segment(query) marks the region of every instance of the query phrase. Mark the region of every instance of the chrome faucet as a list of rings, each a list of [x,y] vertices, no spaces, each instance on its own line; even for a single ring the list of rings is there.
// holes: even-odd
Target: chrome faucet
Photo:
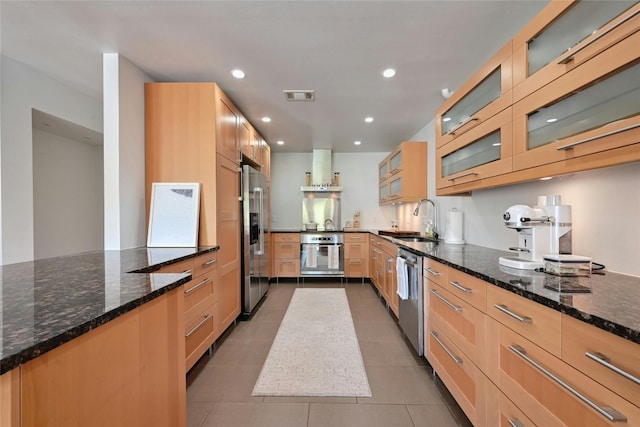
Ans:
[[[434,227],[433,231],[437,239],[438,233],[438,216],[437,207],[434,201],[430,200],[432,199],[424,198],[426,199],[421,199],[418,203],[413,213],[414,216],[418,216],[420,208],[423,202],[426,202],[431,204],[433,209],[432,208],[433,214],[433,219]]]

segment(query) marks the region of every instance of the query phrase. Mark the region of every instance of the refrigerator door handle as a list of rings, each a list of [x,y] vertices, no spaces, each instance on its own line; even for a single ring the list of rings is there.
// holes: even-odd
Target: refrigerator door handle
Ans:
[[[258,218],[259,229],[258,240],[258,247],[255,251],[256,255],[264,255],[264,232],[263,223],[264,207],[264,192],[263,188],[259,187],[254,187],[254,192],[257,196]]]

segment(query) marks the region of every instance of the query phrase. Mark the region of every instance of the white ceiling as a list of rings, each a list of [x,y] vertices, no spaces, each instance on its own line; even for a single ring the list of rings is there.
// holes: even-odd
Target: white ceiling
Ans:
[[[329,148],[337,152],[386,152],[417,133],[434,117],[436,108],[443,102],[442,88],[455,90],[547,4],[546,0],[496,1],[129,1],[0,1],[1,49],[3,54],[43,71],[102,100],[102,54],[117,52],[135,64],[156,81],[216,81],[270,144],[273,151],[309,152],[314,148]],[[289,89],[315,89],[316,100],[312,102],[287,102],[282,91]],[[387,67],[397,68],[397,75],[391,79],[382,78],[381,73]],[[241,81],[229,75],[234,67],[244,70],[247,76]],[[267,124],[260,121],[263,116],[271,116],[272,122]],[[363,123],[366,116],[375,117],[374,123]],[[285,140],[285,145],[277,147],[276,140]],[[355,146],[354,140],[361,140],[363,145]]]

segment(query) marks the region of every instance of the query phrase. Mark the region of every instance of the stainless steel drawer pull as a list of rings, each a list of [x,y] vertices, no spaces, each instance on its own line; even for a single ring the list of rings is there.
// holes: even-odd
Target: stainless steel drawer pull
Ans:
[[[533,320],[529,317],[525,316],[521,316],[509,310],[507,306],[500,304],[495,304],[494,307],[506,314],[510,316],[523,323],[533,323]]]
[[[511,344],[507,347],[519,356],[563,388],[611,422],[627,422],[627,417],[611,407],[601,407],[580,393],[527,355],[525,349],[518,345]]]
[[[433,270],[430,268],[425,268],[425,272],[426,271],[431,274],[435,276],[437,276],[441,275],[441,273]]]
[[[607,356],[601,353],[597,352],[586,352],[585,356],[598,363],[626,378],[635,383],[640,385],[640,379],[616,366],[611,363],[611,359]]]
[[[610,136],[630,130],[640,127],[640,122],[632,125],[622,128],[608,132],[592,137],[587,138],[571,143],[555,148],[559,151],[562,150],[566,150],[578,145],[589,142],[606,137]]]
[[[189,338],[192,335],[208,321],[212,316],[212,314],[207,314],[195,327],[185,334],[185,338]]]
[[[451,358],[458,364],[462,364],[463,360],[450,351],[444,343],[439,339],[438,335],[435,331],[431,331],[430,333],[436,341]]]
[[[449,283],[451,284],[451,285],[461,291],[467,293],[471,293],[472,291],[472,289],[471,288],[467,288],[463,286],[458,282],[455,282],[453,281]]]
[[[470,172],[465,174],[464,174],[456,176],[457,177],[449,178],[448,181],[454,181],[461,178],[469,176],[476,176],[479,174],[476,172]]]
[[[508,419],[508,422],[511,427],[525,427],[524,423],[516,419]]]
[[[589,41],[579,48],[578,48],[573,51],[567,56],[559,60],[557,64],[565,64],[571,61],[575,55],[609,33],[614,30],[640,13],[640,8],[623,18],[605,31],[600,34]]]
[[[439,294],[436,290],[430,289],[430,292],[456,312],[461,312],[463,309],[463,307],[455,305]]]
[[[456,132],[463,127],[469,123],[480,120],[479,118],[475,117],[469,117],[447,132],[448,135],[455,135]]]
[[[185,295],[187,295],[193,292],[204,285],[212,280],[210,277],[206,278],[196,285],[189,289],[187,289],[184,291]]]
[[[216,263],[216,259],[212,259],[212,260],[207,261],[203,263],[202,264],[203,267],[206,267],[211,265],[215,263]]]

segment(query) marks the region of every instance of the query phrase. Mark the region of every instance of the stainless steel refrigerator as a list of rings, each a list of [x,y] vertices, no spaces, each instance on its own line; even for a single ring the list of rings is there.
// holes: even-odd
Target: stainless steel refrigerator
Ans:
[[[243,254],[242,269],[242,314],[244,318],[248,318],[256,308],[256,306],[268,291],[268,272],[269,252],[267,236],[269,231],[268,204],[268,193],[267,178],[259,171],[248,165],[243,165],[241,174],[242,188],[242,250]]]

